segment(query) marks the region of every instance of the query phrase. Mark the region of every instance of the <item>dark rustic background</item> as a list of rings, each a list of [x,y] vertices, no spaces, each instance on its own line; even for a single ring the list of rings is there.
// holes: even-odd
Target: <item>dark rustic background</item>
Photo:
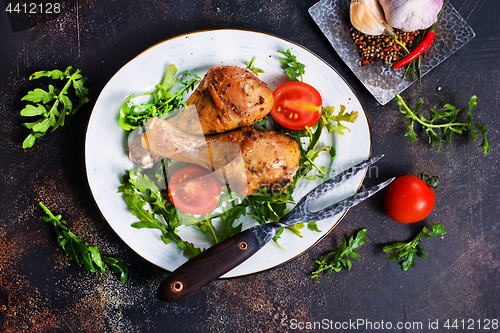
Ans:
[[[337,323],[362,319],[374,322],[423,322],[425,327],[438,319],[441,329],[446,319],[475,320],[475,328],[489,320],[500,319],[500,246],[498,159],[500,20],[497,0],[451,0],[452,4],[478,34],[472,41],[402,94],[411,106],[422,96],[428,108],[450,103],[464,109],[473,93],[478,96],[475,120],[489,124],[492,150],[485,158],[478,144],[465,136],[454,138],[452,148],[445,145],[440,153],[427,145],[425,136],[411,146],[404,136],[406,121],[393,102],[381,107],[342,62],[307,12],[316,1],[266,0],[201,0],[140,1],[82,0],[64,1],[60,14],[30,16],[5,12],[9,0],[3,0],[0,9],[0,332],[283,332],[290,331],[292,320],[311,322],[327,319]],[[435,209],[425,221],[412,225],[401,225],[390,220],[383,211],[382,195],[351,210],[331,234],[307,253],[280,267],[248,277],[217,281],[188,298],[169,304],[156,300],[156,288],[167,273],[145,261],[123,243],[101,216],[87,185],[84,161],[84,145],[86,128],[93,104],[107,81],[126,63],[148,47],[174,36],[200,30],[218,28],[242,28],[270,33],[303,45],[332,65],[355,90],[371,121],[373,154],[386,153],[386,158],[379,163],[379,175],[367,179],[364,184],[372,184],[388,177],[419,173],[428,168],[441,177]],[[37,85],[27,79],[35,71],[64,67],[69,65],[80,68],[87,77],[92,101],[61,128],[37,141],[33,149],[22,150],[21,144],[28,132],[21,124],[26,120],[19,113],[23,107],[20,98]],[[89,273],[68,260],[57,245],[53,229],[43,221],[38,201],[42,201],[55,213],[61,213],[75,233],[100,248],[103,253],[123,258],[131,264],[129,281],[122,285],[112,273]],[[315,267],[313,260],[338,246],[342,235],[349,236],[361,228],[368,228],[367,244],[360,248],[361,258],[356,260],[352,269],[314,282],[307,276]],[[412,239],[423,226],[443,222],[449,234],[423,241],[430,258],[417,261],[417,267],[405,273],[380,250],[386,242]]]

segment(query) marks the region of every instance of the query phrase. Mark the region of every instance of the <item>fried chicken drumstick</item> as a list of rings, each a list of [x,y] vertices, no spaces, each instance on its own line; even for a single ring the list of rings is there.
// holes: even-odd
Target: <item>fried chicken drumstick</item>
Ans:
[[[169,120],[172,124],[185,132],[197,135],[223,133],[237,128],[254,124],[264,118],[271,111],[273,104],[273,96],[270,87],[258,78],[254,71],[234,66],[218,66],[210,69],[206,74],[196,89],[185,103],[189,106],[195,106],[195,108],[186,108],[180,111],[178,115]]]
[[[285,135],[270,131],[258,131],[249,126],[225,133],[203,137],[196,136],[182,131],[166,120],[158,118],[152,118],[146,122],[146,132],[142,137],[142,146],[148,149],[151,153],[175,160],[196,164],[213,171],[220,181],[228,184],[231,190],[241,195],[246,196],[263,187],[271,187],[276,190],[282,189],[290,184],[299,165],[300,150],[296,141]]]

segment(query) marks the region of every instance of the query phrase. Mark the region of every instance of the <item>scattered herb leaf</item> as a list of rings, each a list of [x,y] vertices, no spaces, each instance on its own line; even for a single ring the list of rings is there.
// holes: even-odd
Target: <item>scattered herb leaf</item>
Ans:
[[[221,241],[229,237],[242,231],[242,223],[238,223],[235,227],[234,224],[239,217],[246,214],[246,206],[242,205],[237,205],[221,214],[221,217],[223,230],[222,232]]]
[[[352,262],[346,257],[350,257],[355,259],[361,256],[357,253],[353,251],[362,245],[366,242],[365,238],[367,229],[362,229],[357,233],[356,237],[352,236],[347,243],[344,236],[342,236],[342,243],[339,247],[336,252],[331,252],[322,257],[321,260],[314,260],[319,266],[317,270],[311,273],[311,278],[314,279],[319,280],[319,274],[324,271],[329,269],[330,271],[327,277],[329,277],[333,271],[337,272],[341,271],[344,266],[348,270],[350,270],[352,266]],[[330,263],[328,263],[327,260],[331,255],[334,255],[334,260]]]
[[[310,222],[308,223],[308,227],[311,231],[320,232],[321,232],[321,229],[320,231],[317,225],[317,222]]]
[[[111,257],[103,256],[100,253],[97,246],[91,246],[86,242],[72,233],[66,226],[66,221],[62,220],[61,215],[54,216],[48,208],[41,202],[38,203],[48,216],[42,216],[43,220],[54,225],[54,229],[57,236],[58,243],[65,251],[68,257],[80,266],[84,266],[88,271],[95,272],[97,268],[100,273],[105,273],[105,265],[114,272],[119,274],[119,278],[122,283],[126,282],[128,278],[128,266],[130,265],[121,259]]]
[[[303,81],[303,74],[305,74],[305,65],[297,61],[296,56],[291,53],[290,49],[285,50],[287,51],[282,51],[278,50],[277,52],[282,54],[286,57],[279,57],[280,62],[284,65],[284,71],[292,81]]]
[[[429,139],[429,143],[433,148],[437,142],[439,152],[442,144],[448,141],[449,145],[452,146],[451,140],[453,133],[462,134],[466,131],[470,132],[473,141],[477,141],[477,137],[476,129],[483,137],[481,144],[485,155],[491,150],[486,137],[489,130],[485,128],[489,125],[481,125],[478,123],[473,123],[472,110],[477,104],[477,96],[472,96],[468,104],[469,108],[467,113],[465,122],[461,122],[457,121],[457,117],[460,110],[450,104],[445,104],[441,112],[431,109],[432,115],[430,119],[425,118],[419,111],[423,104],[423,99],[420,100],[414,110],[410,109],[398,93],[395,98],[398,104],[400,112],[405,114],[406,118],[410,120],[410,124],[407,126],[408,130],[405,136],[410,136],[410,144],[418,140],[414,129],[415,123],[419,123],[428,135]]]
[[[300,230],[306,227],[304,223],[298,223],[293,225],[292,225],[287,228],[288,229],[298,236],[298,237],[302,238],[303,236],[301,234]]]
[[[31,148],[34,144],[36,139],[46,134],[51,126],[53,132],[60,126],[64,126],[66,116],[74,114],[81,108],[83,104],[89,102],[88,93],[88,89],[83,86],[87,79],[81,75],[79,69],[74,69],[70,66],[64,71],[57,70],[47,71],[40,71],[36,72],[30,76],[29,80],[38,79],[44,77],[48,77],[57,80],[67,80],[62,89],[55,88],[52,84],[48,86],[48,91],[38,88],[28,92],[29,93],[20,100],[30,102],[33,104],[27,104],[25,108],[21,110],[20,115],[28,117],[39,117],[35,122],[23,123],[24,126],[32,131],[23,142],[23,148]],[[67,93],[70,87],[73,87],[74,93],[78,100],[76,108]]]
[[[246,63],[247,67],[252,70],[256,72],[257,73],[265,73],[262,69],[254,67],[254,63],[256,59],[256,57],[254,57],[251,62]]]
[[[423,252],[426,248],[421,248],[419,244],[423,237],[428,238],[440,235],[446,234],[445,230],[444,232],[445,227],[440,224],[436,223],[432,225],[432,230],[424,226],[420,233],[411,241],[406,243],[404,242],[397,242],[384,246],[383,251],[390,254],[388,260],[395,261],[402,260],[401,264],[403,271],[406,271],[412,267],[415,267],[416,263],[416,255],[422,258],[426,258],[428,256]]]
[[[325,123],[325,125],[329,133],[335,132],[341,135],[344,135],[344,130],[351,131],[345,125],[341,124],[342,120],[344,122],[354,123],[357,119],[358,115],[358,111],[353,111],[349,113],[345,112],[346,108],[344,105],[340,105],[340,112],[336,115],[334,115],[334,107],[330,106],[323,109],[321,117]]]

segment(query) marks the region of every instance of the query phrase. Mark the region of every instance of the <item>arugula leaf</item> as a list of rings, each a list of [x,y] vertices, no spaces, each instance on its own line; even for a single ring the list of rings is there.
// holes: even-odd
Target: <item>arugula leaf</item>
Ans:
[[[61,215],[54,216],[48,208],[41,202],[38,203],[48,216],[42,216],[43,220],[54,225],[54,229],[57,236],[58,243],[65,251],[69,258],[77,263],[80,267],[83,266],[89,271],[94,272],[97,270],[102,273],[105,273],[105,265],[114,272],[120,274],[120,282],[125,283],[128,278],[128,266],[130,265],[121,259],[104,256],[101,256],[97,246],[91,246],[86,242],[72,233],[66,226],[66,221],[63,220]]]
[[[303,81],[303,74],[305,74],[305,65],[297,61],[296,56],[291,53],[290,49],[285,50],[287,51],[282,51],[278,50],[277,52],[282,54],[286,57],[279,57],[280,62],[284,65],[284,71],[292,81]]]
[[[426,248],[421,248],[419,244],[423,237],[428,238],[440,235],[446,234],[444,226],[440,224],[436,223],[432,225],[432,230],[424,226],[420,233],[411,241],[406,243],[402,242],[397,242],[384,246],[383,251],[390,254],[388,260],[393,261],[402,260],[401,264],[403,271],[406,271],[412,267],[415,267],[416,263],[416,255],[422,258],[426,258],[428,256],[423,252]]]
[[[313,231],[317,232],[321,232],[321,229],[320,231],[317,225],[317,222],[309,222],[307,225],[310,230]]]
[[[198,228],[199,228],[202,233],[207,234],[211,237],[213,245],[214,244],[216,244],[221,241],[219,233],[212,223],[212,219],[207,219],[205,220],[197,223]]]
[[[133,215],[139,218],[139,221],[132,224],[132,227],[139,229],[144,228],[157,229],[161,231],[161,240],[166,244],[173,242],[187,255],[191,256],[202,251],[193,245],[193,244],[183,240],[177,233],[177,229],[181,224],[175,207],[170,201],[163,198],[161,191],[155,183],[149,179],[147,175],[130,171],[122,177],[121,181],[122,185],[118,189],[118,193],[123,193],[124,199]],[[162,215],[165,224],[158,218]],[[152,211],[145,208],[147,203]]]
[[[52,131],[56,130],[59,126],[64,126],[66,115],[71,115],[76,113],[84,104],[89,102],[88,93],[88,89],[83,86],[87,79],[81,75],[79,69],[74,70],[70,65],[64,72],[59,70],[47,71],[40,71],[36,72],[30,76],[30,80],[46,77],[54,79],[68,80],[61,90],[51,85],[48,86],[48,91],[38,88],[28,92],[21,100],[33,103],[34,104],[28,104],[21,110],[20,115],[28,117],[40,117],[34,122],[23,123],[24,126],[32,131],[23,142],[23,148],[31,148],[34,144],[36,139],[44,135],[52,126]],[[68,96],[68,92],[71,85],[78,100],[77,108],[74,108],[73,103]]]
[[[238,223],[235,227],[234,224],[239,217],[246,214],[246,206],[242,205],[237,205],[232,208],[222,213],[221,217],[223,230],[220,240],[223,240],[242,231],[242,223]]]
[[[353,250],[363,245],[366,241],[365,238],[367,229],[362,229],[357,233],[356,237],[352,236],[347,243],[343,235],[342,238],[342,242],[337,251],[328,253],[319,260],[314,260],[319,266],[316,271],[311,273],[311,278],[314,279],[319,280],[319,274],[323,271],[330,269],[330,271],[327,277],[329,277],[333,271],[337,272],[341,271],[343,267],[347,268],[348,272],[352,266],[352,262],[346,257],[350,257],[355,259],[361,256]],[[331,255],[334,255],[334,260],[330,263],[328,263],[327,260]]]
[[[265,189],[261,189],[261,190],[253,193],[252,195],[246,197],[240,205],[251,207],[253,212],[249,214],[258,220],[257,221],[261,224],[265,224],[269,221],[278,221],[286,212],[287,204],[289,203],[293,204],[295,203],[291,194],[283,192],[279,194],[269,195],[264,193]]]
[[[292,225],[286,228],[291,231],[299,237],[302,238],[303,236],[301,234],[300,230],[306,227],[304,223],[298,223],[293,225]]]
[[[334,107],[330,106],[323,109],[321,117],[322,118],[329,133],[335,132],[341,135],[344,135],[344,130],[350,131],[349,128],[341,124],[342,121],[346,122],[353,123],[357,120],[358,115],[358,111],[353,111],[349,113],[345,112],[346,108],[344,105],[340,105],[340,112],[336,115],[334,115]]]
[[[295,187],[302,178],[306,177],[306,179],[310,180],[318,178],[323,178],[326,174],[326,169],[315,164],[315,160],[322,151],[330,151],[331,157],[332,155],[331,150],[334,148],[327,146],[317,149],[316,148],[322,133],[322,131],[326,124],[324,119],[320,118],[313,128],[307,128],[301,131],[294,131],[283,128],[284,132],[298,143],[301,154],[299,164],[301,167],[301,172],[297,172],[297,173],[289,187],[291,189],[295,188]],[[308,138],[309,142],[306,148],[303,147],[301,138]],[[319,172],[319,175],[306,176],[314,169]]]
[[[114,272],[120,274],[119,278],[122,283],[126,282],[128,278],[128,270],[125,266],[125,270],[124,267],[124,263],[122,259],[104,256],[102,256],[102,260],[107,266],[109,268]],[[126,264],[127,267],[130,264]]]
[[[133,185],[136,190],[145,194],[149,195],[144,197],[146,198],[148,203],[152,205],[155,213],[160,214],[165,214],[168,207],[167,200],[163,196],[161,191],[157,185],[152,181],[150,180],[148,176],[140,173],[135,174],[131,169],[129,175],[128,182]]]
[[[184,92],[194,89],[194,84],[202,78],[188,71],[183,74],[180,79],[174,78],[177,71],[176,65],[170,64],[160,84],[155,86],[156,91],[151,93],[150,92],[137,95],[130,95],[125,99],[120,108],[118,121],[120,126],[127,131],[135,129],[148,119],[155,117],[164,116],[169,112],[178,108],[184,105],[183,98]],[[145,96],[150,96],[152,100],[147,103],[136,104],[132,101],[139,97]],[[174,86],[178,81],[184,86],[179,91],[175,92],[171,91]]]
[[[280,228],[278,232],[273,238],[274,243],[282,250],[285,251],[287,250],[285,249],[279,245],[278,241],[281,237],[282,233],[283,233],[285,228]]]
[[[473,142],[477,140],[477,135],[476,130],[484,137],[480,145],[484,151],[485,156],[490,150],[486,135],[490,131],[485,128],[489,125],[481,125],[478,123],[473,123],[472,110],[477,104],[477,96],[472,96],[468,104],[469,108],[467,113],[465,122],[456,121],[460,110],[450,104],[445,104],[442,111],[437,111],[431,108],[432,114],[430,119],[425,118],[419,111],[423,104],[423,99],[420,99],[415,109],[411,110],[407,105],[399,94],[396,94],[395,100],[397,101],[399,107],[399,111],[404,114],[411,122],[407,127],[407,133],[404,135],[410,137],[410,144],[418,140],[414,128],[415,124],[419,123],[425,131],[429,139],[429,144],[433,147],[438,143],[438,153],[443,143],[447,142],[452,146],[451,138],[454,133],[461,134],[466,131],[470,131]]]
[[[199,254],[203,252],[202,251],[200,248],[195,247],[193,243],[187,241],[183,241],[185,247],[183,251],[183,253],[190,257],[194,257]]]

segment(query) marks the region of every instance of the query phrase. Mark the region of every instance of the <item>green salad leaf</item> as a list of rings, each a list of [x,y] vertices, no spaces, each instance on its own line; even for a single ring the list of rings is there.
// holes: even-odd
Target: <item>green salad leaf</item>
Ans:
[[[468,104],[468,110],[465,121],[459,121],[457,120],[460,109],[450,104],[444,104],[442,111],[438,111],[431,109],[432,114],[430,118],[427,118],[419,111],[423,104],[423,99],[421,99],[413,110],[410,109],[399,94],[396,94],[395,100],[397,101],[400,112],[404,114],[411,123],[407,126],[408,132],[404,135],[410,137],[410,144],[418,140],[417,135],[414,128],[417,123],[422,126],[429,139],[429,144],[433,147],[438,143],[438,153],[443,143],[448,142],[451,147],[453,134],[457,134],[461,135],[465,132],[470,132],[472,141],[476,141],[478,137],[476,131],[480,133],[483,137],[481,144],[485,155],[491,150],[486,136],[490,130],[486,129],[488,124],[482,125],[478,123],[473,123],[472,109],[477,105],[477,96],[472,96]]]
[[[194,88],[194,84],[202,79],[198,76],[188,71],[183,74],[179,79],[175,77],[177,69],[172,63],[167,69],[165,74],[160,84],[156,85],[156,91],[135,95],[130,95],[125,99],[120,108],[118,121],[120,126],[127,131],[133,130],[144,123],[148,119],[155,117],[159,117],[167,115],[169,111],[175,110],[184,105],[183,100],[183,94],[188,91]],[[150,101],[145,103],[134,103],[134,100],[144,96],[150,97]],[[177,82],[181,83],[183,87],[178,91],[171,91]]]
[[[367,229],[362,229],[357,233],[355,237],[351,235],[351,237],[347,243],[344,236],[342,236],[342,242],[337,251],[331,252],[322,257],[320,260],[315,260],[315,263],[319,264],[318,269],[311,273],[311,278],[314,279],[319,280],[319,274],[326,270],[330,270],[330,271],[327,277],[329,277],[333,271],[340,272],[344,266],[349,272],[352,266],[352,261],[346,257],[350,257],[354,259],[360,258],[360,255],[356,252],[353,251],[362,245],[366,242],[365,238]],[[334,259],[329,263],[327,261],[330,256],[334,256]]]
[[[130,265],[121,259],[112,257],[102,256],[96,246],[91,246],[85,241],[78,237],[69,230],[66,225],[66,221],[62,220],[61,214],[56,216],[41,202],[38,203],[48,216],[42,216],[42,219],[47,222],[53,224],[55,232],[57,236],[58,243],[65,251],[69,258],[77,263],[80,267],[83,266],[88,270],[92,272],[98,271],[104,273],[106,269],[106,266],[112,271],[119,274],[119,278],[122,283],[126,282],[128,278],[128,266]]]
[[[65,124],[65,120],[67,115],[75,114],[84,104],[89,102],[88,93],[88,89],[83,86],[88,78],[82,76],[79,69],[74,69],[70,66],[64,71],[57,70],[47,71],[38,71],[31,75],[29,79],[32,80],[47,77],[56,80],[66,80],[65,85],[61,88],[57,88],[52,85],[48,85],[48,90],[37,88],[27,93],[21,100],[29,102],[21,111],[20,114],[26,117],[39,117],[33,122],[28,122],[22,124],[32,131],[23,142],[23,148],[31,148],[34,144],[36,139],[45,135],[48,130],[52,127],[52,131]],[[76,107],[68,95],[68,93],[71,87],[73,87],[74,93],[78,101]]]
[[[388,260],[393,261],[402,260],[401,264],[403,271],[406,271],[412,267],[416,267],[416,255],[422,258],[426,258],[428,256],[423,252],[426,248],[421,248],[419,244],[422,238],[428,238],[446,234],[444,226],[438,223],[432,224],[432,230],[424,226],[420,233],[412,240],[408,242],[398,242],[392,243],[383,247],[383,251],[390,254]]]
[[[296,56],[291,53],[290,48],[285,51],[278,50],[277,52],[284,55],[284,57],[279,57],[280,62],[283,64],[283,68],[285,72],[292,81],[303,81],[303,75],[305,74],[305,70],[306,66],[298,61]]]
[[[252,61],[247,63],[246,64],[248,68],[256,72],[257,73],[265,73],[262,69],[258,68],[255,67],[254,64],[256,60],[256,57],[253,57]]]

